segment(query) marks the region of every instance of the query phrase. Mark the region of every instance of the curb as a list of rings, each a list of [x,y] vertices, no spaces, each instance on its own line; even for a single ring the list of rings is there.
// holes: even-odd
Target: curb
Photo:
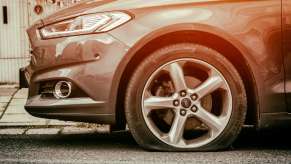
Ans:
[[[28,128],[55,128],[70,127],[78,127],[78,125],[20,125],[12,124],[10,125],[0,125],[0,130],[3,129],[8,129],[12,128],[13,129]]]
[[[17,137],[36,136],[54,136],[73,135],[81,135],[100,134],[108,134],[110,133],[110,129],[106,126],[94,128],[79,127],[69,126],[59,126],[57,127],[14,127],[4,128],[0,128],[0,138],[11,137]]]

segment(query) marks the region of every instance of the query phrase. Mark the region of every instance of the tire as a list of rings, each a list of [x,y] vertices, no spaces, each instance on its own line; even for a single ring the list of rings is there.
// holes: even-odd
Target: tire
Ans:
[[[246,94],[242,80],[235,68],[223,55],[207,47],[190,43],[181,43],[161,48],[151,54],[138,65],[130,80],[126,91],[125,104],[125,113],[127,122],[130,130],[134,138],[139,145],[148,150],[169,151],[214,151],[224,149],[230,146],[239,134],[245,119],[247,102],[246,99]]]

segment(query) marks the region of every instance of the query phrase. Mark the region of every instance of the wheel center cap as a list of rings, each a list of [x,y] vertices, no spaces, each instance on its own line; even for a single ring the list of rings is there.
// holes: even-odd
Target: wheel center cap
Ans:
[[[188,98],[184,98],[183,100],[182,98],[181,105],[185,108],[189,108],[191,105],[191,100]]]

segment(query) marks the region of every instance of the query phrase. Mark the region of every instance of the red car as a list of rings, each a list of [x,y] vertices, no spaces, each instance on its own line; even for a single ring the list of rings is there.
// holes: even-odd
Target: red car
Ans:
[[[27,30],[33,51],[30,65],[21,71],[22,83],[25,78],[29,83],[29,95],[25,109],[34,116],[66,120],[111,124],[113,130],[124,129],[127,123],[134,138],[143,148],[166,151],[209,151],[227,148],[236,138],[244,124],[257,126],[257,128],[272,127],[276,125],[290,125],[291,111],[291,6],[291,0],[128,0],[124,1],[108,0],[101,1],[87,0],[69,8],[65,9],[37,22]]]

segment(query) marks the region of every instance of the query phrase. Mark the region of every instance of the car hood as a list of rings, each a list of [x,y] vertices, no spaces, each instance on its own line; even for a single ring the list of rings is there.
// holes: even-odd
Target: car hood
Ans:
[[[44,25],[49,24],[66,19],[78,16],[80,15],[93,13],[105,11],[120,10],[129,10],[141,8],[154,7],[169,5],[181,4],[190,3],[203,3],[207,2],[222,1],[220,0],[86,0],[72,6],[59,11],[42,20],[42,21]]]

